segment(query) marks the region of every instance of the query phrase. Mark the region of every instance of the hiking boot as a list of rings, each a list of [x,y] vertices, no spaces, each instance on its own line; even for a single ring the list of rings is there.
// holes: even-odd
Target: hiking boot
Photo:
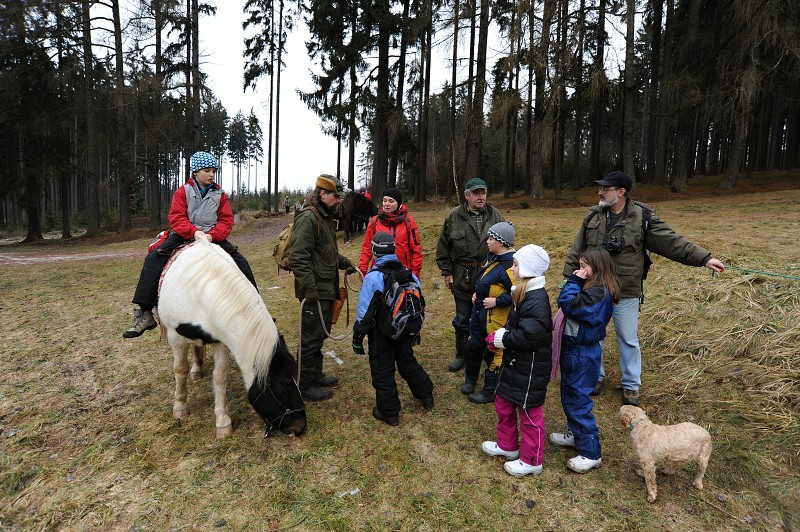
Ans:
[[[505,462],[504,467],[505,471],[511,475],[519,478],[531,474],[540,474],[543,470],[543,466],[541,465],[536,466],[528,464],[519,459],[514,461]]]
[[[499,370],[491,371],[487,369],[485,372],[485,377],[484,386],[481,391],[469,394],[468,398],[471,403],[482,404],[491,403],[495,401],[495,391],[497,387],[499,374]]]
[[[395,426],[399,425],[399,419],[397,415],[393,416],[386,416],[380,412],[377,406],[374,406],[372,410],[372,414],[375,419],[382,421],[391,426]]]
[[[599,378],[594,388],[590,393],[589,395],[592,396],[596,396],[601,394],[605,387],[605,380],[603,377]]]
[[[432,395],[425,398],[421,399],[422,406],[423,406],[425,410],[430,410],[433,408],[434,404],[434,400],[433,395]]]
[[[500,448],[495,441],[484,441],[482,444],[482,448],[483,452],[490,456],[500,456],[514,460],[519,457],[519,450],[513,451],[506,451]]]
[[[316,381],[317,385],[321,387],[334,387],[338,386],[339,382],[335,376],[327,375],[323,373]]]
[[[301,396],[305,399],[313,401],[320,401],[330,399],[334,393],[328,388],[316,386],[312,386],[301,391]]]
[[[134,324],[126,331],[121,335],[125,338],[134,338],[139,336],[148,330],[154,329],[157,325],[152,310],[142,311],[142,309],[137,306],[134,310]]]
[[[594,468],[600,467],[602,465],[602,461],[600,458],[594,459],[587,458],[581,455],[575,457],[568,460],[566,464],[568,468],[578,473],[585,473]]]
[[[640,403],[639,398],[639,394],[638,390],[623,388],[622,391],[622,401],[624,405],[629,405],[638,407]]]
[[[468,395],[473,393],[475,391],[475,387],[478,381],[472,379],[466,378],[465,381],[460,390],[462,394]]]
[[[550,433],[549,438],[550,442],[557,446],[564,447],[575,447],[574,437],[570,430],[566,428],[564,433]]]
[[[448,369],[451,372],[457,372],[464,368],[464,358],[457,356],[450,362]]]

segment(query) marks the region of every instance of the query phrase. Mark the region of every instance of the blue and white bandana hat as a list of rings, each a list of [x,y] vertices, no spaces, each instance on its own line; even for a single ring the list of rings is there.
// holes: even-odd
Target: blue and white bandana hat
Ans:
[[[190,171],[193,173],[197,172],[205,168],[213,168],[218,169],[218,163],[216,158],[210,153],[202,151],[198,151],[191,156],[190,161]]]

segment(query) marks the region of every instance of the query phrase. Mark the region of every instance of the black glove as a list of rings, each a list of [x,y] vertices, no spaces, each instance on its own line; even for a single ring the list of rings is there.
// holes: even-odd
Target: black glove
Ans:
[[[411,343],[412,347],[415,346],[419,345],[421,341],[421,334],[418,334],[413,338]]]
[[[351,275],[355,273],[356,273],[357,270],[355,266],[349,265],[345,270],[346,275]]]
[[[352,346],[354,353],[358,355],[364,355],[365,353],[364,347],[363,344],[363,340],[364,339],[360,340],[353,339]]]

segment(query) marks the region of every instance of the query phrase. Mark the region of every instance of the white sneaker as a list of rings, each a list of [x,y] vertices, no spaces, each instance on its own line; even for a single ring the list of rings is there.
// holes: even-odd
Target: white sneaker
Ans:
[[[566,465],[570,469],[578,473],[585,473],[594,468],[600,467],[602,465],[602,461],[600,458],[596,459],[590,459],[580,455],[568,460]]]
[[[562,447],[575,447],[574,437],[570,430],[566,428],[564,433],[552,433],[549,435],[549,439],[554,445]]]
[[[519,451],[506,451],[498,447],[497,443],[494,441],[484,441],[482,444],[482,449],[485,454],[492,456],[500,456],[508,458],[513,460],[519,458]]]
[[[505,471],[516,477],[522,477],[531,474],[540,474],[543,470],[543,466],[541,465],[536,466],[525,463],[520,460],[515,460],[511,461],[505,462],[504,467]]]

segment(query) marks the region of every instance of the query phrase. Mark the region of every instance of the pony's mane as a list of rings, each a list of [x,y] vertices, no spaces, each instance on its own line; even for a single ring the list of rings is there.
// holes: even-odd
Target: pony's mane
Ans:
[[[237,345],[246,347],[233,354],[249,359],[256,377],[265,377],[279,341],[278,330],[257,290],[240,271],[228,253],[218,246],[201,239],[194,245],[196,257],[187,267],[181,278],[186,284],[187,289],[203,295],[203,303],[207,308],[212,310],[215,318],[213,328],[210,332],[217,338],[226,337],[225,332],[234,332]],[[230,330],[234,324],[238,324],[236,332]],[[230,349],[233,342],[225,342]]]

